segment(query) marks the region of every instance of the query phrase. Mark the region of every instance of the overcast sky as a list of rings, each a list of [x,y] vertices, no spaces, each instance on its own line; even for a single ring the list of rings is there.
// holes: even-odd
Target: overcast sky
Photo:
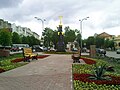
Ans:
[[[82,19],[86,17],[90,17],[88,19],[83,21],[82,26],[83,24],[82,31],[83,38],[86,38],[95,34],[96,33],[101,34],[99,33],[106,32],[112,35],[120,35],[120,0],[0,0],[0,18],[8,21],[12,23],[16,23],[16,25],[19,25],[23,27],[27,27],[31,29],[33,31],[41,35],[42,30],[42,26],[41,21],[36,20],[34,17],[38,17],[42,19],[46,19],[46,21],[44,23],[45,27],[49,27],[55,30],[56,28],[59,24],[59,16],[63,16],[63,21],[62,19],[63,24],[63,27],[68,26],[70,26],[71,29],[80,29],[80,24],[79,19]]]

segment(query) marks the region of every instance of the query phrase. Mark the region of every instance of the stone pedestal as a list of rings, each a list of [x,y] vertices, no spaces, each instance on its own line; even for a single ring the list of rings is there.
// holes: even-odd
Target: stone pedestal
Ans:
[[[96,55],[96,45],[90,45],[90,57],[95,57]]]
[[[57,50],[59,52],[65,52],[65,46],[63,36],[62,29],[62,25],[59,25],[58,32],[58,37]]]

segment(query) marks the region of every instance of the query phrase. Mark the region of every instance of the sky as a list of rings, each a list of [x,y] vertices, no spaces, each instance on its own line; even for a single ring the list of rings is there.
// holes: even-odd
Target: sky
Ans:
[[[11,23],[14,23],[23,27],[27,27],[31,29],[33,31],[37,33],[41,36],[43,30],[42,29],[42,23],[41,21],[34,18],[34,17],[38,17],[43,20],[45,19],[47,21],[44,21],[44,28],[47,27],[51,28],[52,29],[56,31],[60,21],[59,16],[63,16],[62,20],[63,28],[64,30],[64,27],[68,26],[72,29],[76,29],[80,30],[80,21],[78,21],[84,19],[82,18],[90,17],[86,20],[83,20],[82,23],[82,37],[85,38],[92,36],[96,33],[99,34],[103,32],[105,32],[112,35],[120,35],[120,0],[0,0],[0,18]]]

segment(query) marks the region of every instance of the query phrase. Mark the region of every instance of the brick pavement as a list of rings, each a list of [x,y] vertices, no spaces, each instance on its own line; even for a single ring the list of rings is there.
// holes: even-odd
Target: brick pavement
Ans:
[[[40,60],[33,61],[28,64],[18,68],[5,72],[0,74],[0,90],[72,90],[71,87],[71,74],[72,62],[71,55],[55,55],[53,54],[48,57],[43,59],[38,59]]]

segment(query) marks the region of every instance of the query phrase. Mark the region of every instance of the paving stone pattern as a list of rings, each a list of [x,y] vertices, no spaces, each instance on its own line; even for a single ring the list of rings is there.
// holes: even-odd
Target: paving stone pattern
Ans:
[[[72,62],[71,55],[55,55],[53,54],[46,58],[33,61],[26,65],[6,72],[0,74],[0,90],[72,90],[71,85],[71,74]]]

